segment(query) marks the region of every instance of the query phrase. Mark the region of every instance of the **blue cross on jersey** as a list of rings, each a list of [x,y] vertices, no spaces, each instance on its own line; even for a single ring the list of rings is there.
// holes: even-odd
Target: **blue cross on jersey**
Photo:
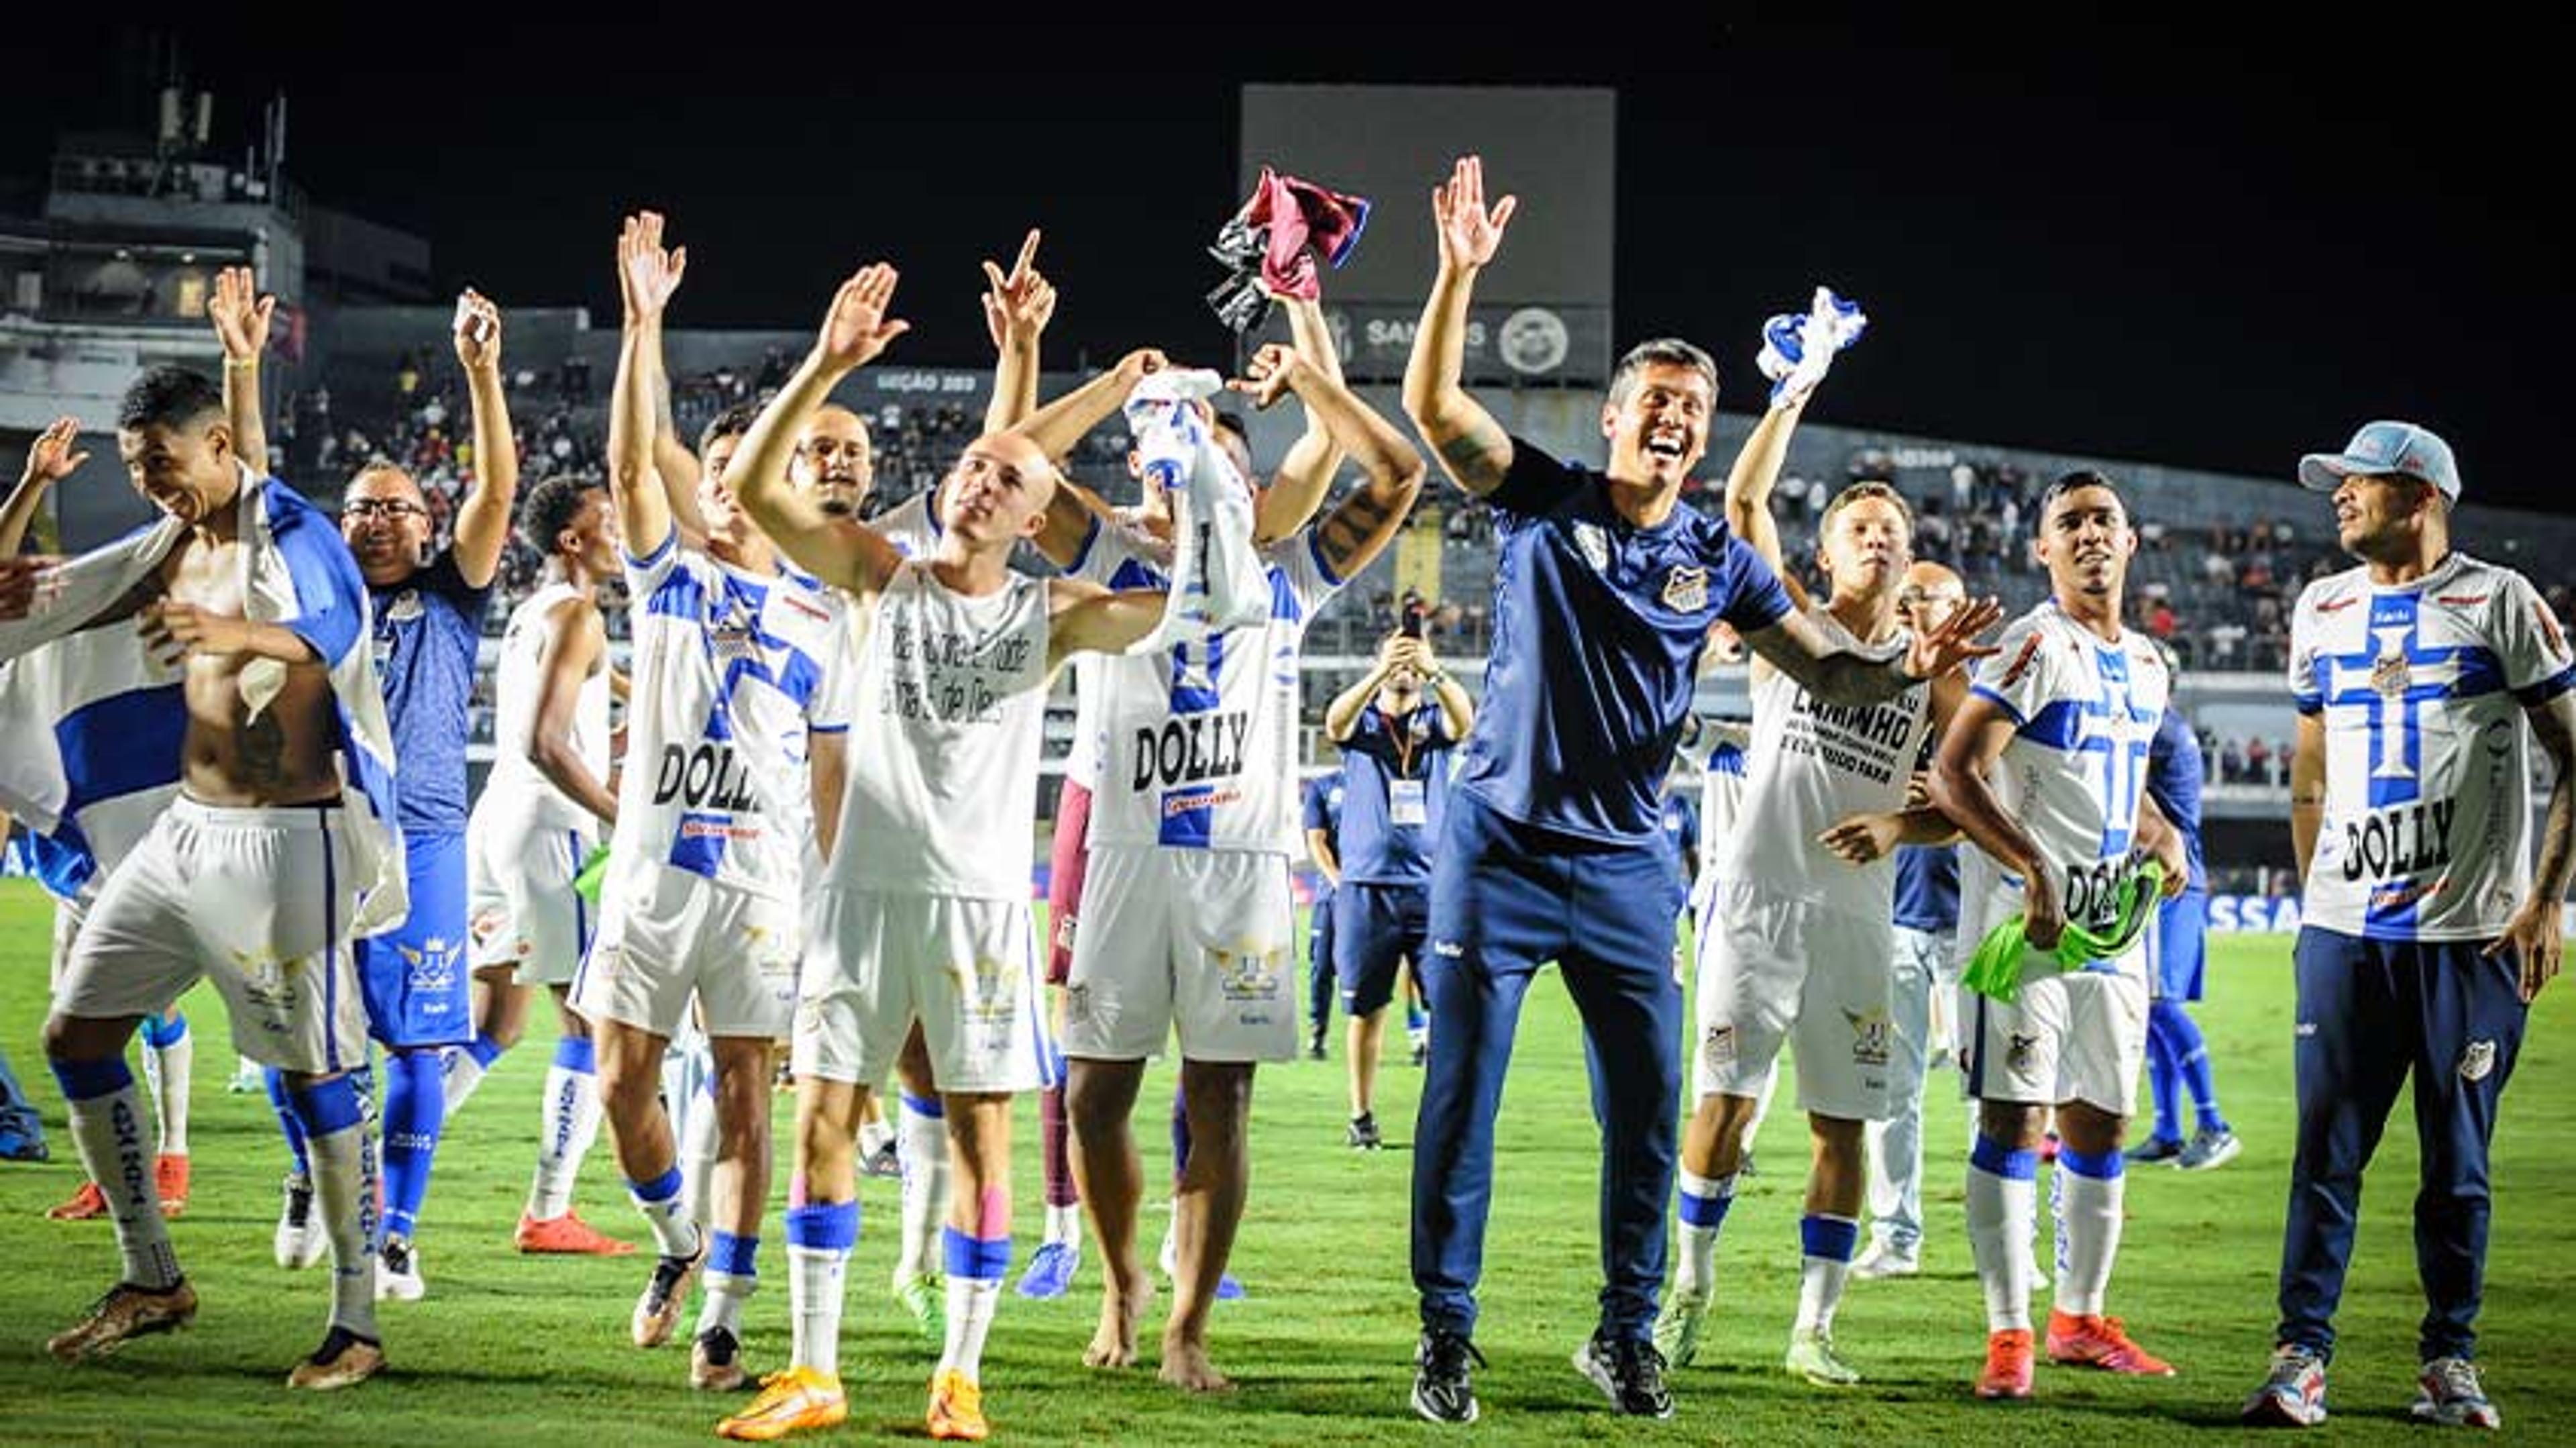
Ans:
[[[2135,699],[2126,652],[2123,648],[2094,644],[2098,691],[2092,699],[2054,701],[2041,711],[2022,732],[2072,753],[2102,756],[2101,804],[2103,824],[2099,858],[2112,859],[2128,851],[2134,836],[2143,781],[2159,711],[2140,706]],[[2130,727],[2115,726],[2114,720],[2122,720]]]
[[[2472,645],[2432,646],[2421,641],[2418,594],[2377,595],[2372,599],[2368,643],[2351,655],[2320,655],[2315,662],[2319,690],[2327,704],[2365,707],[2372,748],[2368,787],[2371,807],[2410,802],[2422,796],[2422,706],[2458,693],[2483,693],[2502,686],[2501,670],[2492,651]]]

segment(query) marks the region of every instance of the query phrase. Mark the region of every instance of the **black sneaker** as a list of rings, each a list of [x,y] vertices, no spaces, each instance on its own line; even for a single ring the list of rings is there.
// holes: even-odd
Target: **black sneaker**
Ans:
[[[1479,1406],[1473,1392],[1469,1363],[1487,1367],[1486,1360],[1467,1338],[1435,1328],[1425,1328],[1417,1347],[1417,1370],[1410,1405],[1419,1416],[1434,1423],[1472,1424],[1478,1420]]]
[[[1328,1060],[1328,1055],[1324,1031],[1319,1027],[1310,1034],[1307,1045],[1306,1052],[1308,1059],[1316,1061]]]
[[[1351,1120],[1347,1129],[1346,1144],[1354,1150],[1376,1151],[1382,1147],[1382,1136],[1372,1114],[1364,1114]]]
[[[1622,1415],[1670,1418],[1675,1411],[1672,1397],[1664,1384],[1665,1358],[1650,1339],[1608,1339],[1598,1332],[1574,1356],[1573,1365],[1606,1394],[1615,1412]]]

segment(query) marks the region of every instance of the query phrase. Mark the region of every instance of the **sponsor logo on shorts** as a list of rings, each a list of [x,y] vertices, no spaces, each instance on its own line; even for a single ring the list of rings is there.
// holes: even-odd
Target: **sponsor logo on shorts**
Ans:
[[[1000,961],[980,958],[970,962],[952,963],[947,969],[958,990],[962,1017],[970,1029],[991,1029],[1011,1026],[1019,1014],[1018,977]]]
[[[293,977],[302,962],[281,959],[273,953],[234,950],[229,951],[235,971],[242,977],[245,998],[260,1010],[265,1017],[263,1024],[271,1034],[284,1034],[286,1022],[296,1010],[299,994]]]
[[[2295,1037],[2301,1039],[2314,1038],[2318,1033],[2319,1027],[2315,1022],[2307,1021],[2296,1022],[2294,1033]]]
[[[614,979],[622,968],[623,949],[621,943],[595,944],[587,962],[588,973],[604,983]]]
[[[397,951],[406,963],[408,988],[421,992],[445,992],[455,985],[457,960],[464,942],[449,943],[442,937],[431,937],[417,950],[406,944],[397,943]]]
[[[2473,1083],[2480,1082],[2493,1072],[2496,1060],[2496,1043],[2490,1039],[2471,1042],[2463,1053],[2458,1071],[2463,1080]]]
[[[1280,998],[1285,949],[1219,949],[1208,951],[1209,964],[1216,971],[1220,991],[1228,1001],[1239,1005],[1249,1002],[1271,1002]]]
[[[1667,608],[1679,613],[1696,613],[1705,609],[1708,596],[1708,571],[1702,566],[1677,566],[1669,571],[1661,591],[1661,600]]]
[[[1708,1028],[1704,1035],[1701,1047],[1701,1057],[1705,1066],[1714,1071],[1732,1066],[1738,1058],[1738,1043],[1735,1028],[1729,1024],[1718,1024]]]
[[[1463,958],[1467,951],[1461,942],[1450,940],[1440,940],[1434,942],[1431,948],[1433,954],[1446,958],[1454,959]]]
[[[2015,1032],[2009,1033],[2009,1042],[2006,1054],[2006,1069],[2016,1076],[2027,1076],[2030,1072],[2039,1038],[2036,1033],[2028,1034]]]
[[[1067,1021],[1089,1023],[1093,1015],[1093,999],[1090,985],[1086,982],[1070,982],[1064,988],[1064,1007]]]
[[[1889,1063],[1892,1025],[1888,1012],[1881,1007],[1858,1012],[1845,1008],[1842,1012],[1855,1034],[1851,1057],[1855,1064],[1866,1067],[1884,1067]]]

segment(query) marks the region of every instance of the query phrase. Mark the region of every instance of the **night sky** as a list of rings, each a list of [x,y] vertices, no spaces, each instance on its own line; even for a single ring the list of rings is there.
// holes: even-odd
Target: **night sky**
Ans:
[[[2197,26],[2031,29],[1714,22],[1660,6],[1596,12],[1562,35],[1494,24],[1355,28],[1355,7],[1271,7],[1284,41],[1230,21],[1180,28],[1157,6],[1150,21],[929,32],[874,26],[859,5],[765,36],[753,7],[704,6],[529,26],[430,4],[403,21],[377,6],[311,25],[181,23],[193,78],[219,91],[219,129],[246,138],[260,98],[282,86],[294,107],[288,170],[319,200],[430,236],[442,285],[475,284],[508,304],[584,304],[613,317],[610,247],[621,208],[660,206],[694,261],[675,325],[804,326],[852,264],[883,256],[904,268],[902,361],[982,365],[975,263],[1042,223],[1060,303],[1049,362],[1151,344],[1218,361],[1226,340],[1198,298],[1216,278],[1200,247],[1237,202],[1235,88],[1245,80],[1615,85],[1620,97],[1617,325],[1622,340],[1671,331],[1713,348],[1736,407],[1755,396],[1750,345],[1761,318],[1825,279],[1866,301],[1878,325],[1819,402],[1817,420],[2279,476],[2371,415],[2402,415],[2441,429],[2458,448],[2471,498],[2561,509],[2560,422],[2569,410],[2570,248],[2548,223],[2568,189],[2561,63],[2576,22],[2440,33],[2441,11],[2414,11],[2404,29],[2338,28],[2300,43]],[[11,26],[12,80],[0,89],[0,177],[38,178],[55,125],[107,125],[146,113],[119,100],[115,39],[60,18]],[[1374,225],[1429,226],[1419,193],[1384,198]]]

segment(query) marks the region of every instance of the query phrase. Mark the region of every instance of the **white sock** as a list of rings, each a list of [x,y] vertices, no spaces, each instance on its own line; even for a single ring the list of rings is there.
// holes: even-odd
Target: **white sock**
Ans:
[[[941,1233],[949,1210],[951,1169],[944,1111],[934,1114],[919,1111],[914,1097],[905,1094],[899,1110],[899,1149],[902,1165],[901,1224],[897,1256],[891,1280],[896,1287],[939,1270]]]
[[[706,1240],[685,1213],[681,1174],[676,1165],[651,1182],[628,1182],[630,1197],[655,1237],[658,1252],[665,1257],[688,1258],[696,1256]]]
[[[1063,1206],[1048,1205],[1046,1209],[1044,1241],[1051,1244],[1062,1244],[1078,1250],[1082,1241],[1081,1206],[1077,1203]]]
[[[559,1055],[557,1063],[549,1067],[541,1107],[541,1132],[538,1142],[538,1160],[526,1209],[528,1215],[541,1221],[560,1217],[570,1209],[579,1171],[600,1130],[602,1111],[595,1074],[589,1069],[565,1065]]]
[[[980,1381],[981,1356],[998,1301],[1001,1279],[967,1278],[952,1274],[946,1278],[946,1340],[939,1371],[961,1370],[970,1381]]]
[[[334,1291],[332,1324],[371,1340],[379,1336],[375,1315],[377,1195],[376,1153],[371,1113],[334,1130],[315,1131],[316,1121],[306,1120],[308,1158],[312,1169],[316,1205],[332,1248]],[[348,1079],[344,1077],[312,1089],[317,1093]]]
[[[719,1126],[711,1074],[703,1078],[703,1087],[688,1103],[682,1121],[678,1144],[679,1163],[683,1178],[684,1209],[687,1216],[704,1231],[712,1226],[712,1178],[719,1151]]]
[[[2061,1237],[2055,1288],[2055,1306],[2072,1315],[2100,1315],[2122,1232],[2125,1176],[2118,1173],[2118,1153],[2105,1153],[2115,1167],[2112,1175],[2096,1176],[2069,1167],[2067,1151],[2061,1148],[2054,1184]]]
[[[2031,1242],[2036,1216],[2036,1185],[2031,1172],[2035,1152],[2008,1152],[1981,1138],[1966,1175],[1966,1212],[1974,1259],[1985,1297],[1990,1332],[2030,1328]]]
[[[862,1121],[857,1133],[857,1152],[862,1163],[876,1156],[896,1135],[895,1127],[881,1117]]]
[[[1736,1193],[1736,1174],[1711,1179],[1683,1170],[1678,1173],[1680,1199],[1676,1216],[1679,1248],[1672,1286],[1674,1300],[1705,1303],[1712,1290],[1714,1254],[1721,1225]]]
[[[756,1258],[760,1239],[718,1231],[712,1235],[713,1245],[702,1281],[704,1294],[695,1333],[701,1336],[720,1327],[740,1338],[743,1305],[757,1288]]]
[[[837,1376],[837,1349],[843,1299],[845,1270],[851,1254],[849,1249],[818,1249],[790,1245],[789,1250],[793,1364],[830,1376]]]
[[[143,1149],[140,1094],[119,1061],[112,1068],[126,1079],[120,1088],[95,1096],[69,1099],[69,1119],[82,1164],[108,1201],[122,1263],[122,1281],[158,1291],[182,1280],[158,1202],[152,1159]]]
[[[184,1157],[188,1152],[189,1107],[194,1049],[194,1032],[188,1032],[166,1046],[145,1048],[146,1077],[151,1081],[159,1125],[159,1154]]]
[[[1802,1275],[1796,1326],[1801,1331],[1829,1332],[1845,1287],[1858,1238],[1858,1222],[1853,1218],[1811,1213],[1802,1220]]]

